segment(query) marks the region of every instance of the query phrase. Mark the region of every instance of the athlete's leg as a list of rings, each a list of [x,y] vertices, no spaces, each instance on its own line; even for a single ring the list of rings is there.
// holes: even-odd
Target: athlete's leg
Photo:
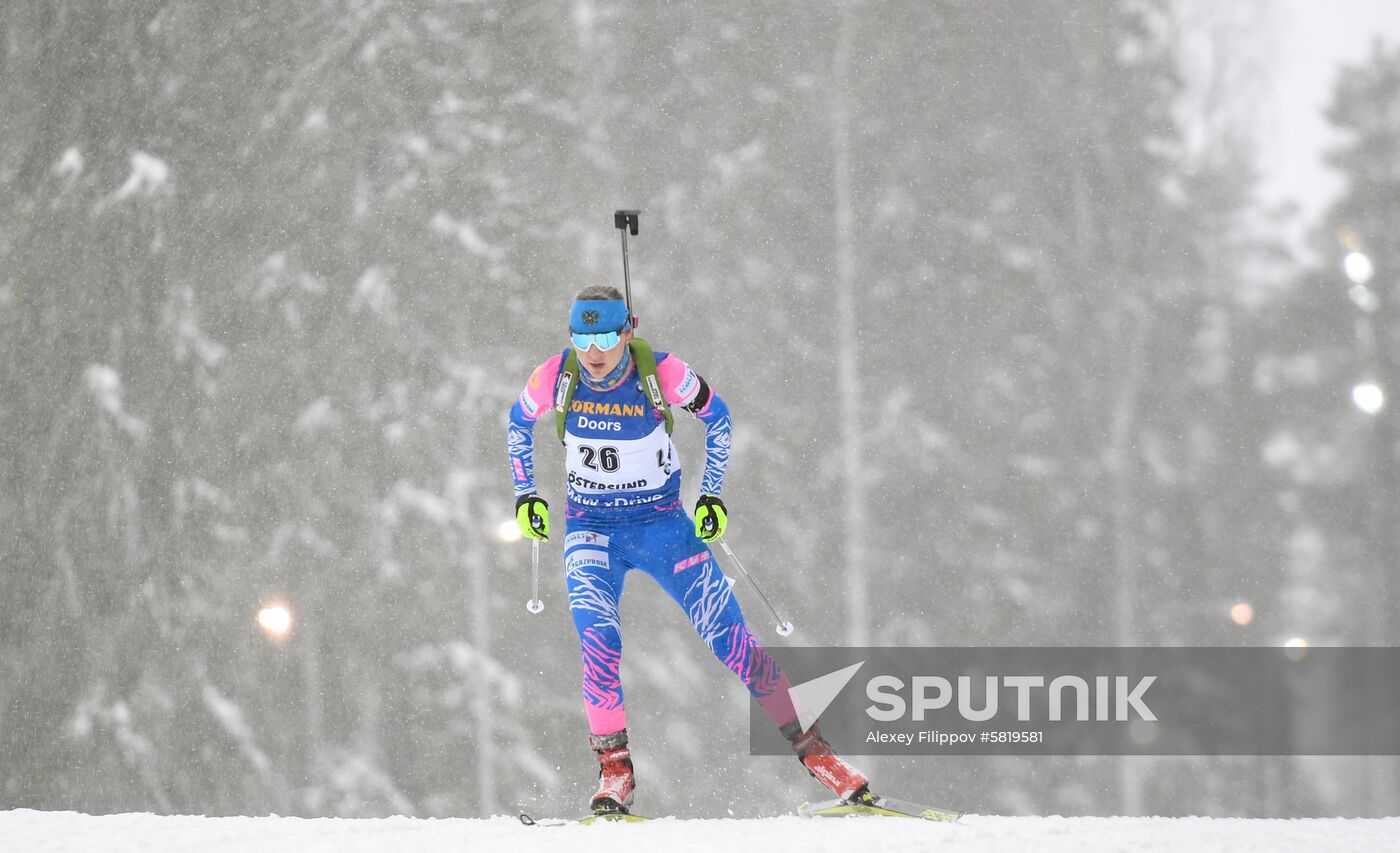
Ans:
[[[565,537],[564,557],[571,614],[579,636],[583,667],[583,696],[591,734],[596,736],[614,734],[626,727],[623,697],[619,674],[621,643],[618,604],[622,591],[625,569],[610,553],[608,535],[594,531],[571,529]]]
[[[739,677],[768,716],[780,727],[792,722],[797,717],[788,690],[790,682],[778,664],[749,631],[729,579],[723,574],[708,547],[695,535],[692,521],[682,512],[662,514],[646,525],[644,535],[633,540],[627,556],[654,579],[682,607],[702,639],[722,663]]]

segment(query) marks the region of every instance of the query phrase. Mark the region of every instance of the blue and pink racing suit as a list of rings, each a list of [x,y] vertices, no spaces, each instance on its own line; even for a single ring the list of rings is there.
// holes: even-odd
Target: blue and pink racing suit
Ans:
[[[592,735],[610,734],[626,727],[623,693],[619,673],[621,650],[619,603],[627,570],[638,569],[653,578],[681,607],[703,640],[724,665],[737,674],[776,726],[796,719],[785,674],[747,628],[729,580],[698,536],[680,500],[681,461],[659,414],[643,390],[630,355],[626,354],[615,372],[596,383],[584,369],[566,420],[567,530],[564,540],[564,561],[571,613],[579,636],[583,662],[583,697]],[[731,445],[728,407],[687,364],[672,354],[656,352],[657,376],[668,404],[688,410],[706,425],[706,462],[701,491],[719,494]],[[537,366],[511,410],[508,431],[509,457],[517,496],[535,492],[532,429],[542,414],[554,429],[554,394],[566,352]]]

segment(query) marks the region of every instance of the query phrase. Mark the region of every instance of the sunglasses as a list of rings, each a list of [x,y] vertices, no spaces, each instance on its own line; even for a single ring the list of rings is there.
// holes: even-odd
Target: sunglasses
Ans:
[[[595,346],[601,351],[606,351],[618,345],[620,341],[621,331],[613,331],[602,333],[571,333],[572,344],[579,350],[586,352],[591,346]]]

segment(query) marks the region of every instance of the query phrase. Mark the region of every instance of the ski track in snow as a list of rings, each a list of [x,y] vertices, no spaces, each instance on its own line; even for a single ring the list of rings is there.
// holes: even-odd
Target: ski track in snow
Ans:
[[[253,851],[294,851],[300,853],[407,853],[450,851],[521,853],[600,850],[608,853],[748,851],[767,853],[844,853],[871,848],[886,853],[922,851],[1037,851],[1041,853],[1085,853],[1089,851],[1217,851],[1270,853],[1349,851],[1400,851],[1400,819],[1311,819],[1022,817],[966,816],[954,825],[888,818],[807,819],[791,816],[762,819],[661,819],[650,823],[528,828],[509,816],[486,819],[425,819],[402,817],[378,819],[164,816],[141,814],[94,816],[70,812],[0,811],[0,850],[4,853],[249,853]]]

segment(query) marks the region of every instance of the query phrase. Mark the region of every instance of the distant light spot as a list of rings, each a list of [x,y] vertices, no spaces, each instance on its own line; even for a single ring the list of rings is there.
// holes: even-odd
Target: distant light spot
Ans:
[[[1357,284],[1364,285],[1368,283],[1374,274],[1374,267],[1369,257],[1360,252],[1353,251],[1344,256],[1343,263],[1345,273],[1350,280]]]
[[[271,636],[278,637],[284,636],[290,631],[292,623],[292,615],[290,610],[286,605],[279,603],[264,606],[257,614],[257,621],[260,627]]]
[[[497,529],[498,538],[505,542],[514,542],[519,541],[522,537],[521,532],[515,520],[507,520],[501,522]]]
[[[1374,415],[1378,413],[1384,408],[1385,402],[1384,393],[1379,386],[1371,382],[1362,382],[1352,388],[1352,401],[1359,410],[1369,415]]]
[[[1356,306],[1367,313],[1374,313],[1379,307],[1379,299],[1375,293],[1362,284],[1353,284],[1348,290],[1348,296]]]

